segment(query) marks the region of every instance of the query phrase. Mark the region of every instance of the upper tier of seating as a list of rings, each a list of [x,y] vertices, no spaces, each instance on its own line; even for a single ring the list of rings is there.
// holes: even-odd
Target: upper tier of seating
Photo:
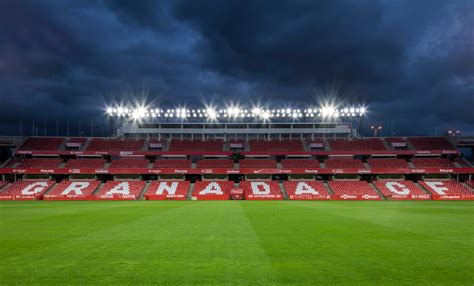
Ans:
[[[343,140],[345,139],[327,140],[332,150],[337,151],[352,151],[365,150],[382,151],[387,150],[384,144],[381,139],[377,138],[370,138],[366,139],[361,139]]]
[[[442,180],[427,180],[423,181],[419,181],[420,185],[422,186],[430,192],[435,195],[474,195],[474,192],[473,192],[459,182],[454,181]]]
[[[325,167],[327,168],[336,169],[347,168],[351,168],[364,169],[365,167],[361,161],[357,159],[350,158],[346,158],[340,157],[342,158],[336,157],[331,157],[324,161]]]
[[[110,168],[148,168],[149,161],[143,157],[121,157],[121,158],[114,160],[111,161]]]
[[[101,158],[78,158],[76,159],[72,159],[68,160],[65,166],[67,168],[103,168],[105,163],[106,163],[106,160]]]
[[[282,168],[286,169],[299,168],[311,169],[320,168],[320,166],[319,161],[312,159],[285,159],[281,160]]]
[[[223,151],[223,145],[224,145],[223,141],[217,140],[218,141],[207,140],[209,141],[195,140],[192,141],[188,140],[179,141],[177,140],[172,140],[169,146],[169,150],[172,151]]]
[[[298,139],[299,140],[286,140],[278,141],[280,140],[264,141],[260,141],[252,140],[249,142],[250,150],[253,151],[302,151],[304,150],[303,146],[302,141]]]
[[[85,137],[76,137],[72,138],[69,138],[66,143],[66,148],[80,148],[84,146],[88,139]]]
[[[154,168],[164,168],[162,169],[171,168],[191,168],[192,163],[191,160],[183,159],[158,159],[154,161]]]
[[[245,160],[240,160],[239,164],[240,168],[276,168],[277,166],[276,161],[267,159],[243,159]]]
[[[66,138],[48,137],[29,137],[23,144],[20,148],[20,150],[58,150],[63,143],[65,139]]]
[[[231,169],[234,167],[234,163],[233,160],[225,159],[205,159],[201,160],[198,160],[197,163],[197,168],[224,168]]]
[[[391,158],[371,158],[367,160],[368,163],[371,168],[409,168],[409,166],[407,162],[403,159]]]
[[[456,167],[454,165],[449,159],[445,158],[413,158],[412,161],[413,165],[417,168],[452,168]]]
[[[88,151],[104,151],[102,152],[111,151],[139,151],[143,148],[145,140],[143,139],[127,139],[123,140],[115,139],[109,139],[93,138],[90,142],[86,149]]]
[[[43,168],[41,169],[50,168],[59,168],[62,162],[62,159],[58,158],[17,158],[15,159],[10,161],[7,166],[12,168],[14,164],[17,164],[16,168]]]
[[[444,138],[442,137],[416,137],[412,138],[408,138],[408,140],[413,147],[417,150],[448,150],[453,149],[452,145]]]
[[[383,139],[389,144],[389,146],[395,149],[396,148],[405,148],[407,147],[407,143],[406,139],[402,138],[399,138],[393,137],[391,138],[387,138]]]

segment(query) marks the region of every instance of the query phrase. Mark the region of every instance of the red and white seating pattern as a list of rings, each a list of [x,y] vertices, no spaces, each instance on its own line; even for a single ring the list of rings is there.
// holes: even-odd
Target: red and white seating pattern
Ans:
[[[234,161],[233,160],[223,159],[205,159],[201,160],[198,160],[197,163],[197,168],[220,168],[233,169],[234,165]]]
[[[245,200],[280,200],[284,199],[277,181],[242,181],[239,186],[244,190],[245,194]]]
[[[94,168],[98,169],[103,168],[105,163],[106,163],[106,160],[101,158],[79,158],[75,159],[72,159],[68,160],[65,166],[65,168],[77,169],[84,168]]]
[[[89,180],[73,181],[65,180],[60,183],[56,185],[46,194],[43,197],[44,200],[72,200],[89,199],[92,194],[100,185],[100,181],[93,180]]]
[[[413,158],[412,161],[413,165],[417,168],[452,168],[456,167],[454,165],[449,159],[445,158]]]
[[[365,181],[329,181],[328,183],[330,187],[334,194],[334,199],[345,200],[380,200],[381,198],[373,188]]]
[[[145,195],[147,200],[187,200],[187,193],[189,189],[190,185],[190,181],[153,181],[150,185]]]
[[[148,168],[149,161],[143,157],[121,157],[121,158],[114,160],[111,161],[110,169],[111,168]]]
[[[366,150],[370,150],[383,151],[387,149],[382,141],[378,138],[371,138],[367,139],[360,139],[344,140],[346,139],[327,140],[330,146],[333,151],[349,151]]]
[[[320,168],[320,166],[319,161],[312,159],[285,159],[281,161],[282,167],[284,169],[304,168],[305,169],[315,169]]]
[[[408,140],[411,144],[416,150],[449,150],[453,149],[453,147],[445,138],[441,137],[417,137],[413,138],[409,138]]]
[[[234,181],[196,181],[192,194],[192,199],[203,200],[228,200],[229,196],[230,190],[234,188]]]
[[[65,139],[66,138],[59,138],[53,137],[55,138],[41,137],[29,137],[23,144],[20,148],[20,150],[58,150],[59,148],[63,143]]]
[[[324,160],[325,166],[326,168],[335,169],[351,168],[358,169],[366,169],[361,160],[350,158],[341,158],[333,157],[335,158],[330,158],[325,161]]]
[[[146,181],[108,181],[99,191],[95,196],[99,199],[112,200],[134,200],[138,198],[146,184]]]
[[[293,140],[284,140],[280,141],[278,140],[266,141],[262,141],[252,140],[249,142],[250,150],[253,151],[303,151],[303,145],[301,140],[297,139]]]
[[[7,200],[12,200],[10,199],[19,200],[34,200],[38,198],[48,190],[54,183],[54,181],[34,180],[25,180],[23,181],[18,181],[4,188],[0,192],[0,199]]]
[[[90,142],[86,149],[88,151],[100,151],[104,152],[111,151],[139,151],[143,148],[145,140],[143,139],[136,139],[138,140],[130,139],[121,140],[115,139],[107,139],[93,138]]]
[[[367,160],[368,163],[371,168],[392,168],[405,169],[409,168],[409,166],[407,162],[403,159],[391,158],[371,158]]]
[[[283,185],[287,193],[290,200],[330,200],[330,195],[321,181],[285,181]]]
[[[59,158],[26,158],[22,159],[19,159],[16,161],[18,164],[16,168],[39,168],[44,169],[59,168],[59,167],[62,162],[63,161]]]
[[[470,189],[459,182],[447,180],[427,180],[418,182],[427,190],[432,193],[433,200],[453,200],[470,199],[474,199],[474,192],[470,190]]]
[[[239,165],[240,168],[275,168],[277,167],[276,162],[277,161],[266,159],[243,159],[245,160],[240,160]]]
[[[473,189],[474,187],[474,181],[468,181],[468,185],[470,185]]]
[[[378,181],[372,182],[382,194],[387,198],[393,200],[431,200],[431,195],[427,193],[418,187],[414,182],[410,181],[405,181],[401,180],[395,181],[385,180]]]
[[[174,169],[184,169],[191,168],[192,164],[193,163],[189,160],[185,159],[158,159],[154,161],[154,168],[163,169],[169,168]]]
[[[220,140],[214,140],[216,141],[210,140],[205,141],[199,140],[186,140],[180,141],[174,140],[170,142],[169,150],[172,151],[222,151],[224,143]]]

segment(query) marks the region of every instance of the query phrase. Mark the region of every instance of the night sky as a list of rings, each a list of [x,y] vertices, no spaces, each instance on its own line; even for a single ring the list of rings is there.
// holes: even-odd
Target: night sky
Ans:
[[[70,121],[72,136],[81,119],[83,126],[98,125],[97,133],[106,133],[107,125],[103,110],[108,103],[143,101],[169,106],[239,103],[257,103],[281,106],[298,106],[313,105],[324,98],[332,98],[339,102],[365,103],[370,112],[367,117],[368,124],[384,124],[384,135],[389,135],[392,121],[396,135],[433,135],[447,129],[461,130],[465,134],[474,134],[474,0],[415,0],[345,1],[341,0],[279,1],[129,1],[39,1],[1,0],[0,8],[0,134],[18,136],[21,119],[25,134],[31,134],[32,119],[36,121],[42,136],[46,119],[49,135],[56,135],[56,120],[60,120],[63,135],[66,120]]]

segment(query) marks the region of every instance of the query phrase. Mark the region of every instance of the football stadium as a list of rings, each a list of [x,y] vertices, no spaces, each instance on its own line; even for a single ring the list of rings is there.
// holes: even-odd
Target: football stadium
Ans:
[[[474,137],[361,137],[354,125],[362,125],[366,107],[326,107],[318,109],[246,109],[239,107],[224,109],[176,109],[109,107],[104,111],[113,128],[118,127],[109,137],[4,137],[1,145],[12,154],[0,169],[2,180],[0,194],[2,217],[2,266],[0,275],[6,284],[24,283],[91,284],[97,283],[192,284],[411,284],[469,284],[473,279],[474,168],[456,147],[474,148]]]

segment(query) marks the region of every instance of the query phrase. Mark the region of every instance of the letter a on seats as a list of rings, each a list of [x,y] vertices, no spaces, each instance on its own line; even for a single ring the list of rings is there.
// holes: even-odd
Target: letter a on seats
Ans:
[[[174,195],[176,192],[178,186],[178,182],[172,182],[171,185],[169,185],[165,182],[161,182],[159,185],[157,190],[155,194],[160,195],[164,195],[162,194],[166,191],[169,195]]]
[[[205,189],[202,190],[199,194],[203,195],[206,194],[223,194],[222,189],[221,191],[221,187],[218,183],[214,182],[212,182],[208,184]]]
[[[73,182],[60,194],[63,195],[69,195],[69,193],[74,192],[74,195],[83,195],[83,193],[82,191],[90,185],[90,182]]]
[[[270,187],[267,183],[263,182],[251,182],[251,188],[254,195],[261,195],[270,194]]]
[[[299,182],[296,187],[295,193],[296,195],[307,194],[311,194],[318,195],[319,193],[313,188],[308,184],[305,182]]]
[[[36,182],[31,184],[26,187],[21,191],[22,195],[32,195],[38,193],[42,191],[48,187],[48,183],[46,182]]]
[[[390,191],[396,194],[403,195],[408,195],[410,192],[410,190],[404,185],[400,183],[396,182],[389,182],[385,183],[385,185]],[[399,190],[395,187],[397,187],[401,190]]]
[[[129,183],[127,182],[123,182],[110,189],[106,194],[106,195],[110,195],[119,194],[127,195],[130,194],[130,190]]]

